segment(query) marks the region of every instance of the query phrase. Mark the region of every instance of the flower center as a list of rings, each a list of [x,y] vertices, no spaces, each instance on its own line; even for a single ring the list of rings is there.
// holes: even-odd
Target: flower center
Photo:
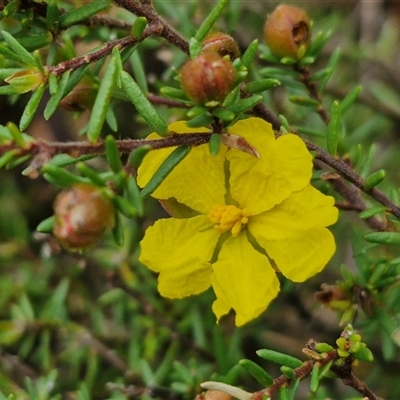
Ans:
[[[237,237],[243,225],[247,224],[249,218],[249,213],[247,209],[241,209],[235,206],[231,205],[223,205],[217,204],[213,206],[208,214],[208,218],[215,224],[214,229],[221,233],[231,230],[232,236]]]

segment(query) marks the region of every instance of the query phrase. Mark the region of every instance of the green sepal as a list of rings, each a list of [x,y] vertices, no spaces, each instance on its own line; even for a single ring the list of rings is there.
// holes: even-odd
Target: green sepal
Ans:
[[[344,98],[341,102],[340,105],[341,113],[343,114],[354,102],[358,97],[360,94],[362,90],[362,86],[358,85],[349,92]]]
[[[141,197],[145,198],[152,194],[161,184],[164,180],[180,162],[190,153],[191,147],[187,146],[180,146],[173,151],[164,161],[155,173],[146,186],[142,189],[141,193]]]
[[[218,153],[220,149],[221,141],[221,135],[216,133],[214,134],[212,134],[209,142],[209,146],[210,154],[214,156],[216,156]]]
[[[243,359],[239,361],[239,365],[240,365],[262,385],[262,386],[267,387],[271,386],[273,383],[273,378],[261,367],[257,364],[251,360],[247,359]]]
[[[0,169],[6,166],[14,157],[18,155],[19,151],[20,150],[15,149],[7,152],[0,156]]]
[[[126,72],[122,70],[121,75],[121,80],[123,87],[129,98],[136,108],[139,113],[143,118],[153,129],[156,132],[161,136],[166,136],[168,133],[168,126],[167,124],[147,98],[133,78]]]
[[[99,88],[93,107],[88,126],[87,136],[90,142],[95,143],[97,142],[100,136],[103,125],[106,118],[107,111],[110,105],[110,100],[118,78],[118,59],[119,55],[118,50],[114,47],[113,53],[107,67]]]
[[[285,365],[282,365],[280,368],[281,371],[283,375],[284,375],[288,378],[292,380],[296,379],[296,374],[293,368],[291,368]]]
[[[47,218],[40,222],[36,228],[36,231],[44,233],[48,233],[53,232],[54,228],[55,220],[54,214],[53,216]]]
[[[44,117],[46,120],[50,119],[50,118],[58,108],[60,102],[65,95],[65,91],[70,75],[70,71],[66,71],[60,79],[56,93],[52,95],[45,108],[44,113]]]
[[[330,119],[328,124],[327,133],[327,149],[329,153],[333,156],[337,156],[337,149],[339,141],[340,128],[341,120],[341,115],[340,106],[339,102],[335,100],[332,104],[330,112]]]
[[[78,162],[76,165],[77,170],[83,175],[86,177],[97,186],[102,187],[108,186],[107,185],[107,183],[101,176],[98,172],[88,166],[83,162]]]
[[[313,107],[316,108],[319,106],[320,106],[320,102],[318,100],[312,99],[313,98],[297,95],[290,95],[288,98],[288,99],[291,103],[303,106]]]
[[[400,233],[398,232],[369,232],[371,233],[367,233],[364,237],[365,240],[372,243],[387,244],[396,244],[396,245],[400,244]]]
[[[319,366],[318,364],[314,364],[311,372],[310,383],[309,387],[311,393],[316,393],[318,389],[319,385],[320,376],[319,373]]]
[[[122,197],[118,196],[117,195],[114,199],[115,204],[118,209],[124,216],[128,218],[132,218],[136,216],[138,213],[138,211],[134,205],[132,204],[127,200]]]
[[[124,244],[125,240],[125,236],[124,232],[122,219],[121,215],[117,212],[115,212],[115,218],[114,216],[115,224],[115,225],[112,231],[114,239],[117,244],[122,247]]]
[[[35,115],[38,108],[40,102],[43,96],[47,84],[41,84],[33,93],[26,106],[20,119],[19,128],[21,131],[26,130],[32,121]]]
[[[131,32],[131,36],[135,39],[139,39],[141,36],[146,27],[148,22],[146,18],[144,17],[138,17],[134,22],[132,26]]]
[[[387,211],[387,207],[383,206],[375,206],[359,213],[359,218],[364,219],[366,219],[374,216],[380,213]]]
[[[202,46],[201,44],[196,38],[192,37],[189,41],[189,53],[191,58],[193,59],[197,57],[202,51]]]
[[[131,176],[129,176],[126,181],[125,186],[126,184],[126,196],[128,201],[132,203],[133,207],[137,210],[137,214],[140,216],[143,215],[143,200],[141,195],[140,190],[137,184],[135,177]]]
[[[271,350],[267,349],[261,349],[255,352],[260,357],[264,359],[268,360],[281,365],[284,365],[291,368],[297,368],[299,367],[304,363],[299,359],[286,354]]]
[[[107,161],[109,165],[109,166],[114,173],[117,173],[122,170],[123,166],[120,157],[120,153],[118,148],[116,142],[115,138],[111,135],[108,135],[105,140],[105,148]]]
[[[263,79],[249,83],[246,86],[246,92],[250,94],[253,94],[262,92],[278,86],[281,84],[279,80],[266,78],[267,79]]]
[[[3,10],[2,12],[4,17],[6,17],[10,16],[16,11],[18,6],[19,6],[19,0],[14,0],[5,5]]]
[[[195,39],[199,42],[202,42],[207,35],[214,24],[219,17],[229,0],[219,0],[219,1],[212,11],[211,11],[198,29],[195,35]],[[193,55],[190,52],[191,56]]]
[[[102,0],[100,1],[93,1],[81,7],[65,13],[60,16],[60,26],[63,28],[73,25],[86,19],[104,10],[109,7],[110,3],[107,1]]]
[[[129,156],[129,163],[136,169],[139,167],[143,159],[148,152],[152,149],[150,145],[145,145],[140,147],[139,147],[131,152]]]
[[[20,44],[18,40],[14,38],[11,34],[3,30],[1,32],[4,39],[7,43],[9,47],[14,53],[17,57],[19,61],[26,65],[27,65],[35,67],[36,65],[34,58],[24,47],[24,46]]]
[[[262,101],[263,97],[260,95],[253,95],[253,96],[243,99],[240,100],[228,107],[229,110],[237,115],[238,115],[252,108]]]
[[[365,178],[364,184],[364,188],[365,190],[369,190],[376,186],[383,181],[386,176],[386,174],[385,170],[381,169],[371,174]]]
[[[248,69],[252,63],[257,53],[258,49],[258,41],[259,40],[255,39],[249,45],[242,56],[240,60],[240,68],[243,68]]]
[[[61,187],[69,187],[81,183],[87,182],[88,181],[63,169],[56,166],[49,164],[44,165],[41,170],[45,179],[52,184]]]

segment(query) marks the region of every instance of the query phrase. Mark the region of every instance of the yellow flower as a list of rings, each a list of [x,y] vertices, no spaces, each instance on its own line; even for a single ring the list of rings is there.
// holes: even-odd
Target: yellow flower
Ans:
[[[336,222],[338,213],[333,198],[322,194],[310,185],[312,159],[301,139],[291,133],[275,139],[270,123],[257,118],[250,118],[238,122],[230,128],[229,132],[243,137],[259,151],[260,159],[240,151],[222,146],[217,156],[211,156],[207,146],[194,147],[189,154],[170,174],[153,194],[154,198],[161,199],[174,218],[162,219],[147,229],[141,244],[140,261],[154,271],[159,272],[158,285],[159,292],[165,297],[176,298],[197,294],[212,286],[216,296],[213,309],[218,319],[232,309],[236,312],[236,325],[240,326],[258,316],[279,293],[279,283],[276,273],[280,272],[287,278],[297,282],[304,281],[323,269],[336,249],[333,236],[326,227]],[[173,149],[155,150],[147,155],[139,169],[138,180],[140,186],[145,186],[157,169]],[[206,131],[206,129],[190,129],[181,120],[169,126],[170,130],[180,133]]]

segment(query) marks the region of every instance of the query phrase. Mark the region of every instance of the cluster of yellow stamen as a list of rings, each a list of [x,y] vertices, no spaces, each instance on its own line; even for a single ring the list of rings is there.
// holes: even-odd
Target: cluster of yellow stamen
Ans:
[[[249,213],[247,209],[241,209],[235,206],[231,205],[222,205],[218,204],[213,206],[208,214],[208,218],[215,224],[214,227],[218,232],[223,233],[229,230],[231,230],[232,237],[236,237],[240,232],[243,225],[247,224],[249,217]]]

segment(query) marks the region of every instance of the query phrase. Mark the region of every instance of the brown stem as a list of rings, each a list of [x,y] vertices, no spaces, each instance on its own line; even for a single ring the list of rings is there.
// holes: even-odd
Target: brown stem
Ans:
[[[179,33],[175,30],[165,21],[159,16],[152,5],[150,1],[142,1],[139,3],[134,0],[113,0],[118,6],[123,8],[138,16],[142,16],[146,18],[149,22],[151,24],[159,26],[159,31],[158,29],[157,35],[166,39],[170,43],[184,52],[189,54],[189,45],[187,40]]]
[[[168,107],[175,108],[190,108],[190,105],[184,103],[179,101],[159,96],[152,93],[147,93],[147,97],[152,104],[157,105],[164,105]]]

